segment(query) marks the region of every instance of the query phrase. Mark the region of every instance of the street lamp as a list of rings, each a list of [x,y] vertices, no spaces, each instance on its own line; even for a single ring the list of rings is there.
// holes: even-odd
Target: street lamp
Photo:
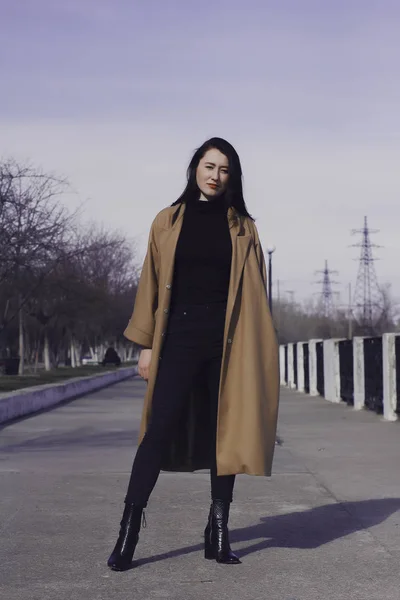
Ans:
[[[271,314],[272,316],[272,255],[276,249],[276,247],[271,245],[267,247],[268,259],[268,292],[269,306]]]

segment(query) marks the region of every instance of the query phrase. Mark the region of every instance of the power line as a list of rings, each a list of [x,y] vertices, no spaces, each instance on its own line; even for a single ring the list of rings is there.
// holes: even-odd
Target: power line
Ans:
[[[332,317],[334,312],[334,304],[333,299],[334,293],[332,289],[332,285],[339,283],[336,281],[332,281],[330,277],[331,274],[338,274],[338,271],[330,270],[328,267],[328,262],[329,261],[325,260],[325,265],[324,269],[319,271],[315,271],[315,274],[323,274],[323,279],[314,283],[322,285],[322,289],[320,293],[320,303],[323,314],[326,317]]]
[[[383,313],[382,298],[382,293],[379,286],[374,265],[375,259],[372,253],[372,248],[378,248],[382,246],[371,243],[370,234],[376,233],[380,230],[373,230],[368,227],[367,217],[365,215],[364,220],[364,227],[361,229],[352,229],[351,234],[362,234],[361,242],[351,246],[361,248],[359,261],[359,265],[354,295],[353,306],[353,314],[364,334],[373,334],[375,328]]]
[[[294,299],[295,291],[296,290],[285,290],[285,294],[286,293],[289,295],[290,299],[290,301],[289,301],[291,305],[294,305],[295,301]]]

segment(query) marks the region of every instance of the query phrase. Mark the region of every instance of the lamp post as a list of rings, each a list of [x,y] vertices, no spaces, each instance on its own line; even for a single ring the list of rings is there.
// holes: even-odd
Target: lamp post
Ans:
[[[268,258],[268,294],[269,306],[271,314],[272,316],[272,255],[276,249],[276,247],[274,246],[270,246],[267,248]]]

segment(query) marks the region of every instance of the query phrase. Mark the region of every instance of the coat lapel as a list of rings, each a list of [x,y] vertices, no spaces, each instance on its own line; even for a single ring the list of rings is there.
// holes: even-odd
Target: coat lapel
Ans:
[[[185,209],[185,204],[178,204],[175,211],[171,211],[169,218],[161,230],[159,236],[159,249],[162,266],[161,272],[165,273],[167,282],[171,284],[173,275],[176,249],[179,236],[182,228],[183,216]]]
[[[248,250],[251,238],[251,235],[246,232],[242,219],[231,206],[228,211],[228,216],[230,227],[232,246],[232,258],[230,279],[227,310],[227,324],[229,324],[232,314],[245,262],[248,254]]]

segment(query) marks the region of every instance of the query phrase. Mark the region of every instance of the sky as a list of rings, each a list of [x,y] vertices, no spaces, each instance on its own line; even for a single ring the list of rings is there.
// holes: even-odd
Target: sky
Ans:
[[[347,303],[349,282],[355,288],[358,264],[360,235],[351,235],[351,230],[361,228],[366,215],[377,243],[375,267],[380,285],[390,283],[394,297],[400,299],[400,237],[399,232],[400,210],[400,3],[396,0],[173,0],[18,0],[0,0],[0,84],[0,157],[27,161],[48,171],[67,177],[74,192],[63,199],[73,209],[84,201],[84,217],[121,231],[137,242],[139,263],[144,257],[150,225],[158,211],[174,202],[184,188],[187,164],[196,148],[212,135],[230,140],[238,152],[243,166],[245,199],[249,212],[254,216],[264,248],[277,246],[273,258],[274,291],[279,278],[281,297],[291,290],[298,302],[321,292],[320,271],[327,259],[342,304]]]

